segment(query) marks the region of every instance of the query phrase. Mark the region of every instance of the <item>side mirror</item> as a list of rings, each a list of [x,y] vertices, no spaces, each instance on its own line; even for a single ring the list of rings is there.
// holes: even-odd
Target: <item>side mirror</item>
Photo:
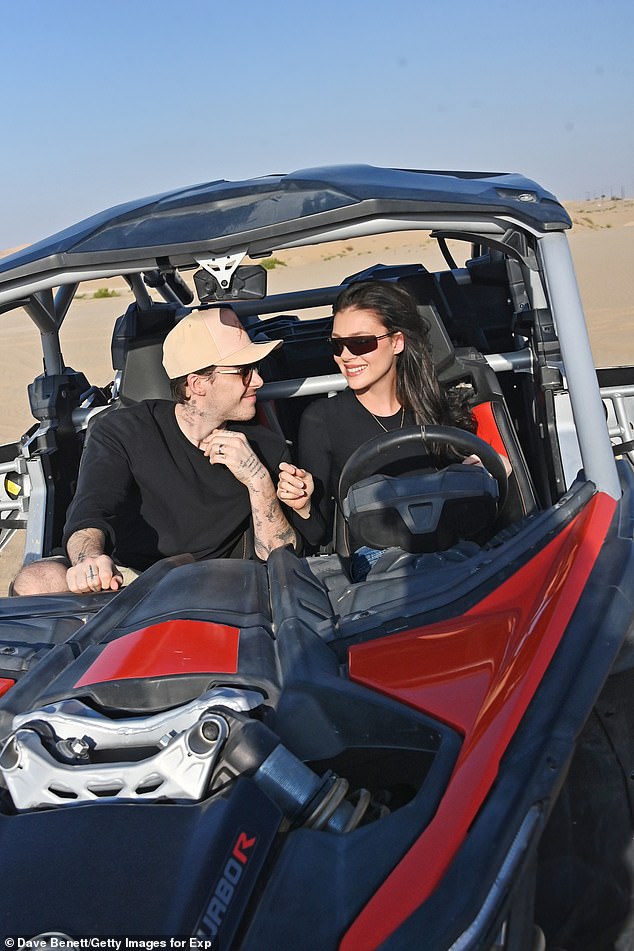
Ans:
[[[204,268],[194,274],[194,281],[197,294],[201,303],[216,302],[244,299],[260,299],[266,297],[267,279],[266,269],[259,265],[245,265],[236,267],[228,287],[221,286],[218,280]]]

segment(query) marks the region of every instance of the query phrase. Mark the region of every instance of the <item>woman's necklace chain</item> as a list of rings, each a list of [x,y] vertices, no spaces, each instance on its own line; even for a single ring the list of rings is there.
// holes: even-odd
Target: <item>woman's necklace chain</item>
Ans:
[[[368,410],[370,414],[381,428],[385,432],[389,432],[389,431],[378,418],[375,414]],[[402,407],[401,414],[400,426],[397,428],[401,429],[403,428],[404,422],[405,409],[406,408]]]

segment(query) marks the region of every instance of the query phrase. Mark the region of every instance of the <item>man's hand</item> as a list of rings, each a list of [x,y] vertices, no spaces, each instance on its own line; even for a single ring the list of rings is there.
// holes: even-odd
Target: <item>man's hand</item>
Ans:
[[[249,489],[255,488],[264,477],[268,477],[267,471],[251,447],[244,433],[225,429],[217,429],[199,443],[199,447],[207,457],[212,465],[222,464],[226,466],[238,480]]]
[[[110,556],[104,553],[105,539],[103,532],[97,529],[88,528],[79,530],[70,537],[67,544],[67,552],[72,565],[67,571],[66,582],[71,592],[78,594],[110,590],[118,591],[123,584],[123,578]]]
[[[89,557],[68,569],[66,579],[70,591],[77,594],[111,590],[118,591],[123,584],[123,578],[112,559],[107,555],[103,554],[97,557]]]
[[[311,498],[314,491],[314,484],[313,477],[308,471],[285,462],[281,462],[279,468],[280,472],[277,489],[277,495],[280,500],[304,519],[309,518],[311,506]]]

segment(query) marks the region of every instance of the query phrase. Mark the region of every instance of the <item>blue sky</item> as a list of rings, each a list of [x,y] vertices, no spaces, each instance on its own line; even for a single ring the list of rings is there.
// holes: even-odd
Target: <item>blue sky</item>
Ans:
[[[192,0],[184,5],[157,0],[4,0],[0,7],[2,42],[3,133],[0,142],[0,249],[35,241],[110,205],[173,188],[219,178],[235,179],[323,164],[358,162],[398,167],[517,171],[537,180],[565,200],[611,193],[634,196],[634,4],[629,0],[357,0],[320,0],[314,3]]]

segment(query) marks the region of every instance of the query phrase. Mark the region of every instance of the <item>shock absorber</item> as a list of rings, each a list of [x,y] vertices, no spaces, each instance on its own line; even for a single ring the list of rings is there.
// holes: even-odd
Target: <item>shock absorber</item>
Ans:
[[[238,775],[251,775],[254,781],[278,806],[293,825],[325,830],[340,833],[351,831],[360,823],[371,802],[370,793],[366,790],[357,791],[355,804],[348,799],[349,783],[329,770],[322,778],[280,743],[279,738],[260,721],[238,718],[232,713],[230,734],[223,751],[223,762]]]

